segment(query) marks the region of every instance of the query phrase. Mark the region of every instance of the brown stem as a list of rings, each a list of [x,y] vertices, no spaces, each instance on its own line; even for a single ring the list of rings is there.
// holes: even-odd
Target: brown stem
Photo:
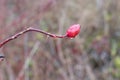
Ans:
[[[32,31],[38,32],[49,36],[55,38],[65,38],[67,36],[65,35],[57,35],[46,32],[39,29],[35,29],[35,28],[30,27],[28,28],[27,29],[20,32],[16,34],[9,38],[8,38],[2,42],[0,44],[0,48],[4,45],[10,41],[15,39],[21,35],[23,35],[25,33]]]

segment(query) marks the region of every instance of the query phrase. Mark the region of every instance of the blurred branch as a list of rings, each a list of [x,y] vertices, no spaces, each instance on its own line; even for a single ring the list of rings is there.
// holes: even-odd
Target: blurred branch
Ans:
[[[24,69],[25,71],[28,67],[29,63],[32,59],[32,58],[35,54],[39,47],[40,43],[38,42],[36,42],[31,52],[30,53],[30,54],[26,59],[22,69],[19,73],[17,78],[15,79],[17,80],[21,80],[21,76],[22,78],[24,74]]]
[[[84,53],[84,57],[87,57],[83,59],[85,60],[83,60],[85,64],[85,68],[88,75],[90,79],[91,80],[96,80],[96,78],[95,74],[94,74],[92,69],[90,65],[89,64],[89,58],[87,54],[86,53],[85,51]]]
[[[11,64],[7,61],[6,62],[6,66],[5,67],[7,71],[9,76],[9,80],[14,80],[15,79],[15,75]]]
[[[96,80],[96,78],[94,74],[92,69],[91,68],[89,64],[88,66],[87,62],[85,67],[87,72],[87,73],[89,76],[90,80]]]
[[[0,80],[4,80],[4,76],[3,71],[4,70],[0,69]]]

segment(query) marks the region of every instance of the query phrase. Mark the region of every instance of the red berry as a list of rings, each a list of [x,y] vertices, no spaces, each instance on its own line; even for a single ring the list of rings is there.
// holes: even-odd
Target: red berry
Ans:
[[[80,31],[80,27],[82,27],[78,24],[76,24],[71,26],[70,27],[67,31],[66,34],[67,37],[73,38],[78,35]]]

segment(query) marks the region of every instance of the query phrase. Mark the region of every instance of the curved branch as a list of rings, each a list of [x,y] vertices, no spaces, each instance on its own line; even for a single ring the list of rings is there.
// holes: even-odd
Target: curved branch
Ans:
[[[17,33],[14,35],[8,38],[2,42],[0,44],[0,48],[7,43],[15,39],[21,35],[22,35],[28,32],[32,31],[41,33],[45,35],[47,35],[54,38],[63,38],[68,37],[69,38],[73,38],[77,35],[79,34],[81,26],[79,24],[76,24],[71,26],[70,25],[70,29],[69,27],[65,35],[57,35],[46,32],[42,30],[30,27],[18,33]],[[4,56],[0,56],[0,58],[4,58]]]
[[[67,36],[65,35],[57,35],[46,32],[39,29],[35,29],[35,28],[30,27],[28,28],[27,29],[20,32],[16,34],[11,37],[7,38],[7,39],[0,43],[0,48],[4,45],[12,40],[16,39],[18,36],[19,38],[19,36],[31,31],[38,32],[49,36],[55,38],[65,38]]]

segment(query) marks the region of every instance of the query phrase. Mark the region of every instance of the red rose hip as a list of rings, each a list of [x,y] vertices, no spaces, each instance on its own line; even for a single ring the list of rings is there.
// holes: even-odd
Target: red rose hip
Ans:
[[[66,34],[67,37],[72,38],[73,38],[79,34],[81,26],[79,24],[75,24],[71,26],[70,26],[67,31]]]

